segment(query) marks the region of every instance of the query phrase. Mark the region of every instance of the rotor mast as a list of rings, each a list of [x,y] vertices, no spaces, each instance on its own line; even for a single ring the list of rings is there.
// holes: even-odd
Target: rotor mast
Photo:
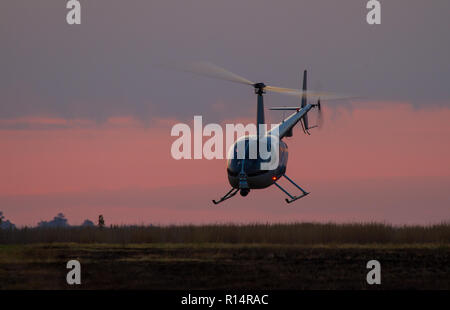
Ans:
[[[259,158],[259,141],[265,133],[265,132],[261,133],[260,130],[260,124],[265,124],[264,105],[263,98],[263,94],[265,94],[265,90],[263,89],[267,86],[263,83],[257,83],[253,85],[255,89],[255,94],[257,94],[257,117],[256,121],[257,131],[257,153]]]

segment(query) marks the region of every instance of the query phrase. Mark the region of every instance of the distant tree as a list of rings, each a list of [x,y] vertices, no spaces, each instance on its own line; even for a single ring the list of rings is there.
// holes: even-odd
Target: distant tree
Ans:
[[[102,228],[105,226],[105,222],[103,216],[104,215],[99,215],[98,221],[98,225],[101,229]]]
[[[6,218],[3,216],[3,212],[0,211],[0,229],[15,229],[16,227],[15,225],[8,220],[3,220]]]
[[[86,219],[81,226],[86,227],[94,227],[95,225],[93,222],[88,219]]]
[[[59,213],[50,221],[42,221],[38,223],[38,227],[66,227],[70,226],[68,223],[68,221],[63,213]]]
[[[0,229],[14,229],[16,228],[15,224],[12,223],[8,220],[4,221],[3,221],[0,226]]]

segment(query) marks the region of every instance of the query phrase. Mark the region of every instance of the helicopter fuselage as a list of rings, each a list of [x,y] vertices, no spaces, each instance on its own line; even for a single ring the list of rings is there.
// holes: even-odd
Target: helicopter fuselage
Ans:
[[[227,171],[229,183],[232,187],[237,189],[242,188],[242,178],[244,177],[249,189],[260,189],[268,187],[272,185],[285,173],[288,159],[288,147],[283,141],[279,140],[278,145],[278,157],[279,159],[275,169],[267,170],[261,169],[261,163],[270,161],[271,158],[263,159],[258,156],[254,159],[249,158],[248,143],[251,140],[255,141],[257,136],[246,136],[236,141],[231,148],[229,152],[234,152],[235,156],[229,158],[227,165]],[[237,158],[236,151],[240,143],[245,143],[246,154],[245,158]],[[274,152],[271,152],[271,156],[274,156]]]

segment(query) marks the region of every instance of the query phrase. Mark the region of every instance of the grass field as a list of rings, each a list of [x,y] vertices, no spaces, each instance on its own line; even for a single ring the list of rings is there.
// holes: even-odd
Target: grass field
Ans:
[[[381,224],[281,224],[277,225],[219,225],[197,226],[89,228],[27,229],[0,232],[0,289],[6,289],[445,289],[450,290],[450,225],[392,227]],[[66,262],[72,259],[80,260],[82,268],[82,285],[75,287],[66,284]],[[381,262],[382,285],[372,287],[366,283],[366,263],[373,258]]]

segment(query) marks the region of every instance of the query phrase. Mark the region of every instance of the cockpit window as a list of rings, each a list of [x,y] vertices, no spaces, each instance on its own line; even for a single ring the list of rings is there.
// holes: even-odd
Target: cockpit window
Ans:
[[[230,158],[228,162],[228,167],[229,173],[236,175],[240,173],[243,165],[244,167],[244,171],[247,175],[251,175],[260,172],[261,162],[271,162],[271,157],[263,159],[261,158],[257,158],[256,147],[256,140],[250,141],[255,143],[249,143],[249,138],[239,141],[233,146],[233,158]],[[266,149],[269,154],[272,150],[271,147],[270,138],[268,137],[266,145],[261,147]],[[245,145],[245,156],[243,159],[242,156],[243,150],[241,149],[239,153],[239,148],[241,148]],[[252,144],[254,144],[254,150],[251,150]],[[253,155],[251,159],[249,155]]]

